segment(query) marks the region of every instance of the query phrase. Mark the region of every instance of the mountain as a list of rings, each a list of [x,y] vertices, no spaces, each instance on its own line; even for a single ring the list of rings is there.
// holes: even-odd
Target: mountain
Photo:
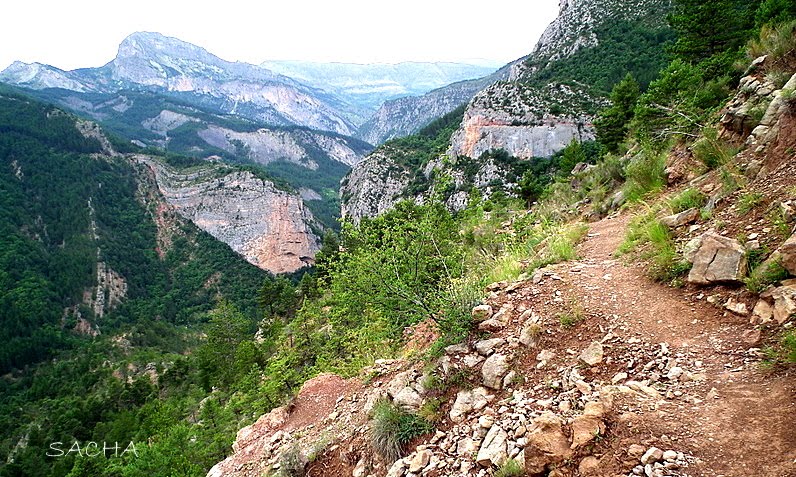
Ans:
[[[592,0],[579,2],[561,1],[559,15],[546,29],[531,54],[502,68],[470,99],[464,99],[473,83],[466,84],[457,100],[468,103],[453,132],[445,130],[446,146],[416,147],[425,141],[413,135],[393,143],[388,141],[355,167],[342,183],[343,214],[355,220],[385,211],[401,199],[419,200],[434,187],[434,177],[452,177],[454,183],[444,198],[453,209],[465,207],[472,188],[488,195],[498,191],[511,194],[526,169],[544,169],[542,159],[548,160],[572,142],[590,142],[596,137],[592,122],[597,112],[608,105],[606,97],[612,86],[629,72],[646,85],[666,63],[665,44],[673,38],[665,20],[671,2],[664,0],[639,0],[629,4],[615,0]],[[418,128],[413,120],[427,110],[434,110],[434,94],[444,98],[454,85],[426,95],[428,105],[417,99],[400,99],[384,105],[378,114],[385,114],[385,122],[364,124],[359,133],[372,126],[363,136],[373,141],[380,137],[400,136],[402,132]],[[400,133],[386,129],[397,117],[412,117]],[[451,101],[445,109],[454,110],[456,101]]]
[[[342,101],[331,94],[254,65],[223,60],[195,45],[156,33],[140,32],[126,37],[120,45],[116,57],[103,67],[63,71],[47,65],[15,63],[0,73],[0,81],[33,89],[58,88],[78,92],[115,93],[123,90],[140,89],[166,94],[197,105],[211,106],[219,112],[273,125],[297,125],[350,135],[357,129],[351,119],[357,115]]]
[[[316,88],[328,91],[371,114],[379,108],[385,101],[405,96],[418,96],[450,84],[490,75],[497,68],[488,66],[446,62],[406,62],[391,64],[383,63],[367,64],[306,62],[300,61],[265,61],[261,66],[272,71],[295,79]]]
[[[416,132],[433,120],[444,115],[465,104],[479,91],[488,85],[506,76],[509,69],[505,67],[492,74],[482,78],[458,82],[434,90],[419,96],[409,96],[385,101],[377,111],[364,123],[360,126],[356,133],[357,137],[371,144],[381,144],[390,139],[407,136]]]

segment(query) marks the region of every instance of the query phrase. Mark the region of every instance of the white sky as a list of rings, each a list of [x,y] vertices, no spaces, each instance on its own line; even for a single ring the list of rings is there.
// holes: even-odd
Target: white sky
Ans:
[[[546,26],[554,19],[558,11],[558,0],[401,0],[394,2],[374,0],[225,0],[210,3],[199,0],[137,0],[126,2],[110,0],[11,0],[4,3],[0,20],[0,70],[15,60],[46,63],[63,69],[101,66],[114,58],[119,42],[134,31],[154,31],[198,45],[224,59],[258,64],[265,60],[340,61],[344,62],[457,61],[479,58],[503,64],[529,53]]]

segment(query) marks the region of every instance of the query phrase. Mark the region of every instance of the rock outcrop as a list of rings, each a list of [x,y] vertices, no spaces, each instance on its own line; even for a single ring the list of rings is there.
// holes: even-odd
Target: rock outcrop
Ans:
[[[137,160],[147,164],[156,175],[158,186],[165,199],[178,213],[218,239],[227,244],[252,264],[275,273],[291,272],[314,263],[314,256],[319,247],[319,239],[313,231],[316,222],[299,195],[278,189],[272,183],[246,171],[236,171],[220,165],[212,165],[186,175],[146,156],[137,156]]]
[[[712,232],[708,232],[697,238],[691,246],[694,252],[685,256],[693,265],[687,279],[690,284],[705,285],[713,283],[732,282],[741,282],[745,276],[747,271],[746,260],[746,249],[735,239],[722,236]]]

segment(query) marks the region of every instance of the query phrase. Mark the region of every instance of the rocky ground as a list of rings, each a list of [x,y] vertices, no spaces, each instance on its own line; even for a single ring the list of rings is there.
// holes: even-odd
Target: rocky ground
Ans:
[[[552,266],[521,282],[492,284],[486,304],[473,310],[482,332],[467,343],[449,347],[430,372],[426,362],[383,361],[367,371],[367,383],[322,377],[307,384],[292,409],[279,408],[239,434],[234,455],[214,468],[209,475],[258,475],[290,464],[291,452],[307,466],[307,475],[397,476],[489,476],[510,458],[523,464],[527,475],[582,476],[796,476],[796,430],[792,417],[796,409],[796,380],[789,370],[768,370],[761,365],[761,348],[769,337],[745,317],[731,312],[697,288],[676,289],[650,282],[641,267],[613,257],[629,220],[625,214],[595,223],[580,249],[581,259]],[[406,456],[394,463],[379,461],[370,447],[368,413],[376,399],[386,395],[403,408],[419,410],[432,396],[441,403],[435,432],[414,441]],[[306,419],[308,404],[317,420]],[[434,382],[454,383],[441,389]]]

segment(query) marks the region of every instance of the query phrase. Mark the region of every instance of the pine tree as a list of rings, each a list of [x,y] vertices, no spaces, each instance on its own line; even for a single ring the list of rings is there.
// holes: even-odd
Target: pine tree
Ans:
[[[761,0],[715,0],[708,2],[701,0],[676,0],[674,8],[669,18],[670,24],[678,34],[678,39],[673,48],[673,52],[681,58],[687,61],[699,62],[720,54],[737,49],[744,44],[754,23],[754,15]]]
[[[628,130],[628,125],[633,117],[636,104],[640,95],[640,87],[631,74],[627,74],[625,78],[614,86],[610,96],[612,106],[601,112],[595,124],[598,141],[602,144],[611,152],[617,152],[620,143],[624,140]]]

